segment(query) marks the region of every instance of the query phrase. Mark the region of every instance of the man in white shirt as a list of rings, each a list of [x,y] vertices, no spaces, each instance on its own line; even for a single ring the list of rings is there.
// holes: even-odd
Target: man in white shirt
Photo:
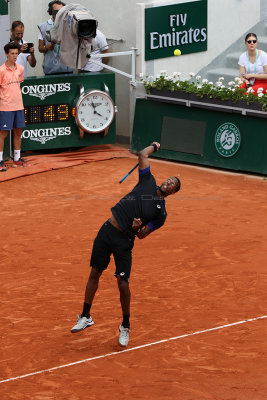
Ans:
[[[101,53],[108,53],[109,51],[107,41],[105,36],[101,31],[97,30],[96,32],[96,36],[94,40],[94,50],[89,54],[93,55]],[[85,66],[82,70],[82,72],[98,72],[104,69],[103,68],[103,67],[98,65],[94,63],[89,59],[89,60]],[[107,64],[109,60],[108,56],[103,58],[101,57],[94,59],[105,64]]]
[[[11,30],[11,36],[10,41],[14,42],[20,46],[19,54],[16,62],[24,67],[24,78],[28,77],[27,76],[27,61],[31,67],[35,67],[36,65],[36,59],[34,53],[34,44],[32,47],[28,48],[27,41],[26,43],[23,39],[24,31],[24,25],[22,21],[15,21],[12,23]],[[28,52],[23,52],[26,51]]]

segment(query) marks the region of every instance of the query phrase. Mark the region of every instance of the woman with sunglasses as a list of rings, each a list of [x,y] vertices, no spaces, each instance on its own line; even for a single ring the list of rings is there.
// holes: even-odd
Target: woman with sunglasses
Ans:
[[[245,44],[247,48],[247,51],[241,54],[238,64],[239,64],[239,75],[243,83],[240,87],[247,89],[251,86],[256,95],[259,88],[263,88],[263,93],[267,93],[267,53],[261,50],[257,49],[258,40],[256,33],[247,33],[245,40]]]

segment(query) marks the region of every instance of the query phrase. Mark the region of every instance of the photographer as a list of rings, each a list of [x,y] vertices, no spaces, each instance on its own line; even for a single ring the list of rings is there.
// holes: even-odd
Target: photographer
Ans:
[[[43,69],[45,75],[54,74],[73,73],[73,69],[60,63],[60,52],[59,45],[49,42],[46,37],[46,32],[51,30],[54,26],[54,24],[57,12],[66,4],[61,1],[51,1],[48,5],[48,13],[51,17],[50,19],[38,25],[40,32],[38,37],[39,43],[38,48],[40,52],[44,54]]]
[[[11,29],[11,33],[10,42],[13,42],[19,45],[19,52],[18,57],[16,62],[24,67],[24,78],[28,77],[27,76],[27,62],[28,62],[30,66],[34,68],[36,65],[36,59],[34,53],[34,47],[33,43],[28,43],[23,40],[24,30],[24,26],[23,22],[19,21],[14,21],[12,24]]]
[[[100,53],[104,54],[105,53],[109,53],[109,50],[106,38],[104,34],[100,31],[97,28],[96,35],[94,45],[94,49],[91,53],[91,55],[95,55]],[[89,60],[85,66],[81,71],[82,72],[98,72],[104,69],[100,66],[94,63],[89,59]],[[103,63],[103,64],[107,64],[109,60],[109,58],[107,57],[103,57],[103,59],[100,57],[96,59],[94,59]]]

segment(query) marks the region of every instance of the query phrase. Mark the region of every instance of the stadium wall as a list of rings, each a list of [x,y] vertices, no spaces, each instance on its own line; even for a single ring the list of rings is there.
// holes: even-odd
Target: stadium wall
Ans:
[[[146,7],[155,7],[165,5],[191,2],[191,0],[178,0],[174,1],[154,0],[153,2],[145,0],[141,3],[135,0],[100,0],[96,3],[85,0],[74,1],[85,6],[95,15],[99,22],[99,28],[110,41],[123,39],[123,42],[118,42],[111,45],[111,51],[122,51],[127,50],[131,47],[138,47],[142,51],[137,61],[137,71],[153,75],[162,70],[166,70],[170,73],[178,70],[185,77],[191,72],[197,72],[221,53],[234,41],[243,35],[266,14],[266,0],[253,0],[253,12],[251,12],[251,0],[208,0],[208,50],[205,52],[190,54],[177,58],[172,57],[146,62],[144,60],[144,11]],[[48,19],[47,8],[48,0],[13,0],[9,3],[10,11],[10,21],[21,19],[25,25],[24,40],[35,42],[37,65],[34,69],[28,67],[28,76],[42,76],[42,63],[43,55],[38,52],[38,31],[37,24]],[[118,109],[116,132],[118,141],[126,143],[130,141],[131,129],[131,117],[134,92],[130,87],[129,80],[122,76],[116,75],[116,101]],[[130,57],[120,57],[111,59],[110,65],[130,73],[131,63]],[[65,0],[68,5],[72,2]]]

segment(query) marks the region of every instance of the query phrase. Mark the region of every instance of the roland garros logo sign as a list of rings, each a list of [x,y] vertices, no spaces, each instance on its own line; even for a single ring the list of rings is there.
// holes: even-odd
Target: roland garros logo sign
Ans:
[[[225,123],[220,126],[216,132],[215,137],[215,145],[216,149],[221,156],[226,157],[230,157],[237,153],[240,147],[241,141],[241,135],[237,127],[237,126],[232,123]]]

